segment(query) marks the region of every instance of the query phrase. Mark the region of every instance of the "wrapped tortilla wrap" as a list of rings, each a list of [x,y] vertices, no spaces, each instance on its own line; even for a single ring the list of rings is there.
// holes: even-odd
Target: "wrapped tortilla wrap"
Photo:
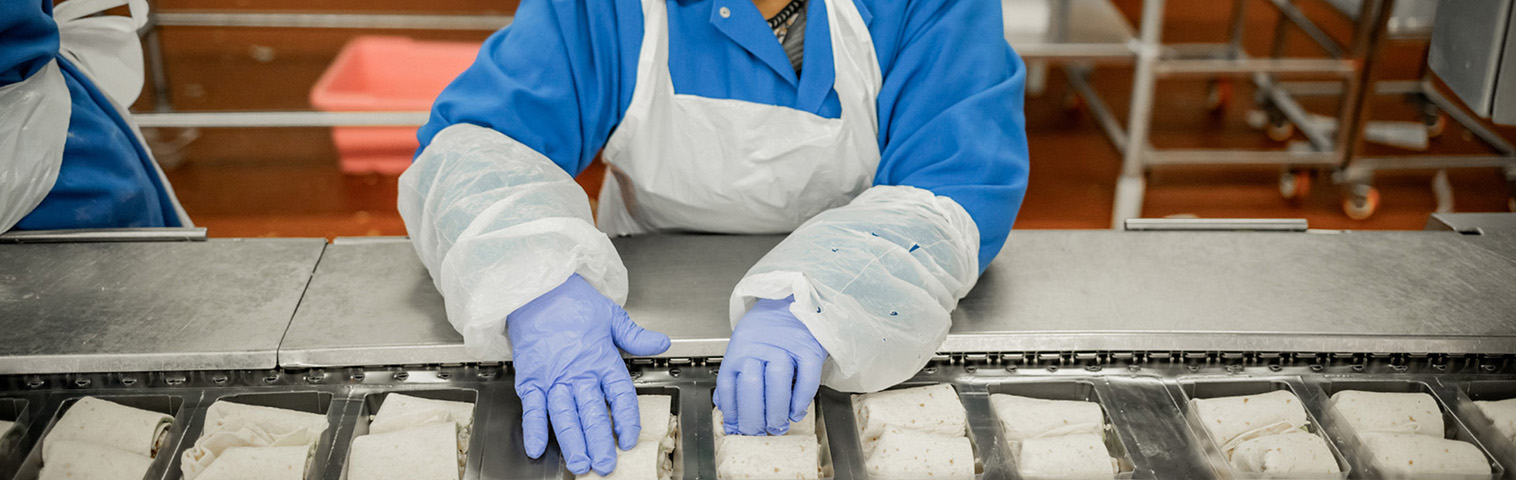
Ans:
[[[814,435],[799,434],[779,436],[751,436],[735,435],[728,437],[724,445],[718,448],[716,458],[717,478],[721,480],[778,480],[782,479],[815,480],[819,478],[819,446]]]
[[[639,443],[644,439],[652,439],[656,442],[663,442],[669,439],[676,438],[677,426],[677,417],[672,414],[672,397],[668,395],[637,395],[640,426]]]
[[[1298,430],[1308,425],[1307,414],[1302,404],[1294,394],[1285,390],[1277,390],[1266,394],[1190,400],[1191,408],[1196,417],[1222,451],[1223,455],[1230,458],[1233,451],[1241,442],[1263,436]]]
[[[1383,478],[1413,478],[1430,475],[1477,475],[1487,478],[1492,473],[1490,463],[1478,448],[1469,443],[1421,434],[1379,433],[1360,433],[1364,446],[1371,452]]]
[[[789,430],[785,434],[785,436],[807,436],[814,437],[816,434],[816,425],[814,415],[814,405],[808,405],[805,416],[800,422],[791,422]],[[720,409],[713,409],[713,425],[714,441],[717,449],[719,450],[723,441],[727,435],[723,426],[724,417]]]
[[[39,476],[39,480],[141,480],[146,474],[153,460],[147,457],[106,445],[76,440],[56,439],[49,437],[44,444],[44,462]]]
[[[3,436],[11,430],[14,426],[14,422],[0,420],[0,436]]]
[[[1331,400],[1338,413],[1359,433],[1372,432],[1419,434],[1440,438],[1444,438],[1444,425],[1441,410],[1435,399],[1427,393],[1400,393],[1345,390],[1332,394]]]
[[[225,450],[211,467],[200,474],[199,480],[302,480],[308,463],[308,450],[300,445],[286,447],[236,447]]]
[[[1101,436],[1097,434],[1081,433],[1069,435],[1028,438],[1021,442],[1018,457],[1019,471],[1024,479],[1077,479],[1110,478],[1118,472],[1116,461],[1112,459]]]
[[[212,466],[222,452],[235,447],[305,447],[308,457],[313,454],[327,426],[327,418],[323,415],[269,407],[246,405],[217,400],[207,411],[202,433],[192,448],[185,450],[181,455],[181,471],[185,480],[194,480]]]
[[[165,439],[167,431],[172,422],[172,417],[166,414],[129,407],[92,397],[83,397],[74,403],[52,428],[44,442],[67,440],[75,440],[113,447],[150,459],[155,457],[159,448]]]
[[[1001,424],[1007,439],[1013,443],[1028,439],[1079,434],[1103,435],[1104,415],[1099,404],[1092,402],[1037,399],[1003,394],[990,395],[992,407]]]
[[[467,441],[472,424],[475,407],[473,403],[429,399],[394,393],[386,395],[383,403],[368,427],[371,434],[382,434],[434,423],[455,422],[462,433],[460,439],[461,449],[466,450]]]
[[[1474,403],[1485,416],[1505,438],[1516,444],[1516,398],[1497,401],[1475,401]],[[5,430],[0,427],[0,431]]]
[[[457,480],[462,476],[456,453],[457,427],[452,422],[428,425],[390,433],[359,436],[352,443],[346,480]]]
[[[659,442],[650,441],[646,438],[641,438],[632,450],[618,451],[617,465],[610,475],[602,477],[593,471],[576,477],[582,479],[597,479],[602,478],[610,480],[672,480],[673,468],[672,461],[668,454],[672,449],[665,450]]]
[[[1324,439],[1317,435],[1301,431],[1292,431],[1274,435],[1269,435],[1241,442],[1233,452],[1230,461],[1236,470],[1243,472],[1278,474],[1332,474],[1341,473],[1335,457]]]
[[[868,451],[865,464],[868,474],[874,478],[920,479],[971,479],[975,474],[975,459],[970,441],[961,431],[955,436],[946,436],[891,428],[878,438],[872,449]]]
[[[319,434],[325,431],[328,425],[327,417],[324,415],[279,408],[236,403],[219,399],[208,408],[205,418],[204,431],[221,430],[223,425],[234,420],[241,420],[246,424],[258,425],[263,430],[275,436],[283,436],[291,432],[303,429]]]
[[[890,427],[950,437],[964,437],[966,430],[966,413],[954,388],[946,383],[928,386],[878,392],[853,397],[855,417],[865,449],[880,438]]]

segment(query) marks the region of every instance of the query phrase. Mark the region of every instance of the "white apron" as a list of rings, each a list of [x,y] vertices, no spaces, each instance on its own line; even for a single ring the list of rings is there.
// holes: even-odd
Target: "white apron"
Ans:
[[[60,171],[71,111],[71,97],[60,69],[54,61],[26,80],[0,89],[0,105],[7,106],[0,115],[0,139],[16,139],[0,143],[0,156],[14,163],[0,171],[0,207],[0,232],[7,231],[35,208],[52,189]],[[181,223],[188,228],[192,224],[158,165],[128,110],[140,94],[145,76],[141,47],[137,30],[147,23],[147,0],[69,0],[55,6],[54,18],[60,33],[60,53],[89,77],[90,81],[103,92],[148,154],[150,167],[158,178]],[[132,16],[95,15],[126,4]]]
[[[790,108],[726,99],[714,99],[674,93],[668,67],[668,16],[666,0],[643,0],[645,25],[632,100],[625,115],[602,153],[609,171],[599,198],[598,228],[612,235],[628,235],[659,231],[694,231],[747,234],[790,232],[819,212],[844,205],[871,186],[880,159],[876,102],[882,79],[871,37],[852,0],[821,0],[826,8],[836,74],[834,88],[842,105],[840,119],[829,119]],[[807,55],[827,53],[809,49]]]

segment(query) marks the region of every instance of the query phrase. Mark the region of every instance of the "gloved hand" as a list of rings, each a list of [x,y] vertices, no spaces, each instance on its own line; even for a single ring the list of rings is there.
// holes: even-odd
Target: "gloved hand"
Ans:
[[[578,476],[592,469],[603,476],[615,469],[617,454],[607,407],[608,399],[616,437],[622,450],[632,449],[638,440],[640,425],[636,393],[618,348],[637,356],[657,355],[670,347],[668,336],[644,329],[632,322],[625,311],[576,274],[560,285],[507,316],[507,332],[511,343],[516,374],[515,388],[522,401],[524,443],[529,457],[539,458],[547,447],[549,418],[568,469]]]
[[[781,300],[759,299],[737,324],[727,347],[718,376],[715,403],[722,412],[725,432],[729,434],[756,435],[782,435],[788,431],[790,422],[803,419],[808,406],[819,389],[822,366],[828,355],[806,326],[788,311],[794,297]]]

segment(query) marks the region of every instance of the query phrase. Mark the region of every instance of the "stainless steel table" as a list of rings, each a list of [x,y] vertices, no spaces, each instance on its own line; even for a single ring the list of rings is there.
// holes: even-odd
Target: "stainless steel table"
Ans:
[[[971,294],[961,302],[942,352],[1244,351],[1434,353],[1516,353],[1516,297],[1508,294],[1516,283],[1516,254],[1496,236],[1475,236],[1446,232],[1230,233],[1070,231],[1016,231]],[[406,241],[394,240],[380,243],[335,244],[328,248],[280,350],[280,366],[303,367],[465,363],[479,361],[462,352],[461,337],[446,323],[442,300]],[[726,306],[731,289],[751,265],[781,238],[683,235],[624,238],[616,241],[630,274],[629,314],[644,326],[668,333],[675,341],[664,357],[711,357],[722,355],[729,330]]]
[[[274,369],[277,348],[326,242],[319,239],[251,239],[196,242],[82,243],[0,245],[0,333],[0,374],[235,369]]]

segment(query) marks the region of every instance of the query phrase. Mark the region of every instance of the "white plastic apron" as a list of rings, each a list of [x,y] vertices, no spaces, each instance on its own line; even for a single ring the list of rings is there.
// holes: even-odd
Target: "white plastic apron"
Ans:
[[[852,0],[822,0],[826,8],[836,74],[834,88],[842,105],[840,119],[828,119],[790,108],[726,99],[714,99],[674,93],[668,67],[668,16],[666,0],[643,0],[645,26],[633,96],[629,108],[602,153],[609,172],[599,198],[598,228],[614,236],[660,231],[696,231],[749,234],[790,232],[817,213],[846,204],[871,185],[879,162],[876,105],[881,76],[871,37]]]
[[[60,33],[60,53],[82,72],[103,92],[149,156],[148,163],[157,177],[183,226],[193,226],[162,170],[151,156],[151,152],[127,109],[140,94],[145,76],[140,40],[136,32],[147,22],[147,0],[69,0],[55,6],[54,18]],[[8,230],[41,202],[54,185],[61,165],[71,111],[71,97],[59,67],[53,61],[26,81],[0,88],[0,105],[6,105],[5,112],[0,114],[0,140],[21,133],[23,141],[0,142],[0,157],[14,162],[11,168],[0,169],[0,186],[7,187],[0,199],[0,233]],[[132,16],[95,15],[126,4]]]

